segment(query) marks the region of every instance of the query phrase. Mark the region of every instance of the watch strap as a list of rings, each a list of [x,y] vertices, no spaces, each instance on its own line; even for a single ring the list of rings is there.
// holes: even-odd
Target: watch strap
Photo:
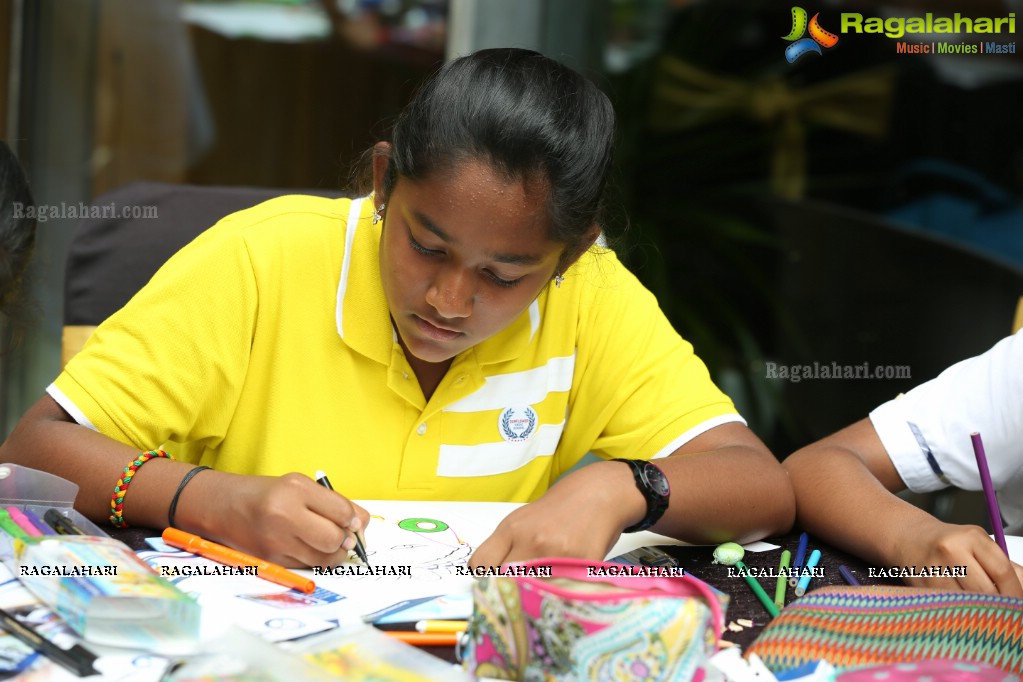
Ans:
[[[642,520],[622,530],[629,533],[648,529],[659,520],[668,507],[668,494],[660,494],[651,488],[644,473],[644,466],[655,468],[663,477],[663,472],[655,465],[646,460],[635,460],[623,458],[617,458],[610,461],[619,461],[628,464],[632,470],[636,486],[644,497],[647,504],[647,512]]]

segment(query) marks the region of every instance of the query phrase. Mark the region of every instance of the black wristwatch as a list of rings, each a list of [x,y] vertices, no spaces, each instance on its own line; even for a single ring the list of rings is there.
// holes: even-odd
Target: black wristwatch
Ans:
[[[637,487],[643,495],[647,503],[647,512],[644,518],[638,523],[624,529],[624,532],[635,532],[647,529],[659,520],[668,507],[670,492],[668,480],[660,469],[649,461],[624,459],[620,458],[611,461],[619,461],[628,464],[632,470]]]

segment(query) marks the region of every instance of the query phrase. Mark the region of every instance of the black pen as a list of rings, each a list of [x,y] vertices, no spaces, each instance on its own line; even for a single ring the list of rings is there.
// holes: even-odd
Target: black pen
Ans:
[[[37,652],[52,660],[80,677],[100,674],[95,669],[93,665],[97,657],[89,651],[77,644],[65,650],[42,636],[32,628],[22,623],[7,611],[0,609],[0,626],[14,637],[27,645]]]
[[[43,518],[45,522],[59,534],[66,535],[89,535],[77,526],[69,519],[62,514],[56,509],[51,508],[46,511]]]
[[[368,557],[360,534],[357,530],[355,533],[356,543],[355,552],[365,565],[369,566]],[[317,483],[325,487],[329,490],[334,490],[327,477],[325,472],[318,470],[315,475],[315,479]]]

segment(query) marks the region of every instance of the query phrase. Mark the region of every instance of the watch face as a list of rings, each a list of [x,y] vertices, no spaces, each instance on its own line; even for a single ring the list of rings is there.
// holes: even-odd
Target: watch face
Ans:
[[[668,482],[662,471],[653,464],[646,462],[643,468],[644,477],[650,489],[655,493],[661,496],[669,496],[669,487]]]

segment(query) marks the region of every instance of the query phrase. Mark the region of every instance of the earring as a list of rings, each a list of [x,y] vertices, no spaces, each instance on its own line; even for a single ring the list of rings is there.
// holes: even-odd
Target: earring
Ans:
[[[375,208],[372,214],[372,224],[376,225],[383,219],[381,214],[384,210],[386,206],[386,203],[379,205],[379,208]]]
[[[557,288],[560,288],[561,284],[563,283],[565,279],[563,275],[559,272],[556,272],[554,279],[554,283]]]

